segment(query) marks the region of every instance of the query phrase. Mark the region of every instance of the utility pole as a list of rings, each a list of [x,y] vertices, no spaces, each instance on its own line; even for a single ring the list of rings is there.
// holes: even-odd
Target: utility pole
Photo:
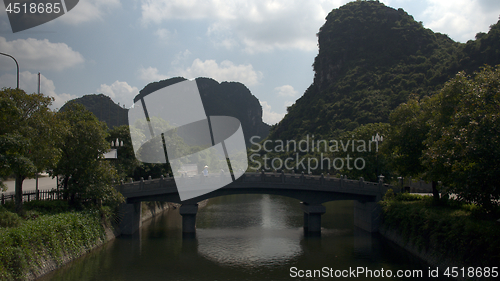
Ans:
[[[15,61],[17,68],[17,84],[16,89],[19,89],[19,66],[17,60],[12,56],[8,54],[2,53],[0,52],[1,55],[3,55],[7,56],[11,58]]]
[[[36,200],[39,200],[39,193],[38,176],[38,170],[36,173]],[[40,71],[38,74],[38,96],[40,93]]]

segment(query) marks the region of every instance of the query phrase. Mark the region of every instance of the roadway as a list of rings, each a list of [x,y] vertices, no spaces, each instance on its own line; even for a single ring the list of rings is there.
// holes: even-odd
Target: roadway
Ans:
[[[56,178],[53,179],[49,176],[40,176],[38,179],[38,184],[39,190],[43,190],[56,188]],[[36,190],[36,180],[34,179],[25,179],[23,182],[23,191],[27,191]],[[4,183],[8,188],[6,192],[0,192],[1,193],[10,193],[15,191],[15,182],[14,180],[10,180],[8,181],[4,181]]]

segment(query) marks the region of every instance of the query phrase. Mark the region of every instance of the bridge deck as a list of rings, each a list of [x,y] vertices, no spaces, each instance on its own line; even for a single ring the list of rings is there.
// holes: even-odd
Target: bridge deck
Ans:
[[[181,203],[195,203],[208,198],[232,194],[253,194],[257,193],[282,195],[298,199],[305,202],[317,204],[335,200],[356,200],[364,202],[379,201],[390,185],[368,182],[361,180],[351,180],[339,178],[298,174],[272,173],[245,173],[237,180],[219,189],[195,198],[184,201],[180,200],[174,179],[170,177],[122,184],[116,187],[127,199],[128,203],[143,201],[167,201]],[[198,186],[216,182],[230,175],[218,174],[211,174],[208,178],[201,175],[179,179],[186,183]]]

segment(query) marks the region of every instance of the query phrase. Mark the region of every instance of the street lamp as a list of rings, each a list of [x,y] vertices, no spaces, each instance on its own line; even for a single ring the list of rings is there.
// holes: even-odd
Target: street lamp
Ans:
[[[8,54],[2,53],[0,52],[1,55],[3,55],[7,56],[11,58],[15,61],[17,68],[17,85],[16,89],[19,89],[19,66],[17,60],[12,56]]]
[[[116,138],[116,142],[111,141],[111,147],[115,146],[116,147],[123,147],[123,141],[120,142],[118,138]]]
[[[378,158],[378,143],[383,141],[383,136],[381,135],[377,132],[375,136],[372,136],[371,142],[376,142],[376,175],[378,175],[378,165],[379,167]]]

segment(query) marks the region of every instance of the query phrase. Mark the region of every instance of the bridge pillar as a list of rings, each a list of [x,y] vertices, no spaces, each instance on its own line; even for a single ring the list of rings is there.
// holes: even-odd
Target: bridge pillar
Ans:
[[[119,226],[121,234],[127,235],[131,235],[138,231],[141,227],[142,223],[141,217],[142,209],[141,201],[137,203],[129,204],[121,204],[120,209],[120,213],[123,214],[122,220],[120,222]]]
[[[196,231],[196,216],[198,209],[198,204],[182,204],[179,210],[180,215],[182,215],[182,229],[183,233],[195,233]]]
[[[323,215],[326,211],[326,207],[320,204],[313,205],[309,205],[311,204],[305,202],[301,202],[302,208],[304,212],[304,231],[308,233],[321,233],[321,215]]]
[[[366,231],[371,232],[378,232],[379,226],[380,226],[381,206],[376,202],[364,202],[354,201],[354,225]]]

